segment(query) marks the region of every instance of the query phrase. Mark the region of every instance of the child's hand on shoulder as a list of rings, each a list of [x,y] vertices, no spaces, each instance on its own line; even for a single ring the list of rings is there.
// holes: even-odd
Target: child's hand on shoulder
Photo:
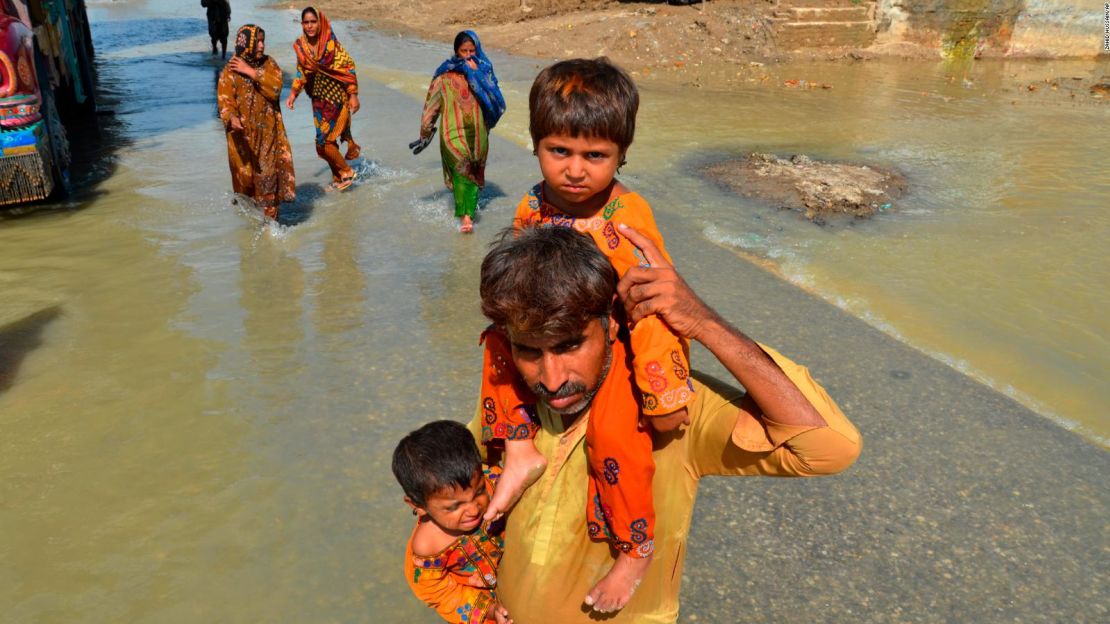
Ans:
[[[496,602],[491,610],[491,611],[497,624],[513,624],[513,620],[511,618],[507,609],[500,602]]]

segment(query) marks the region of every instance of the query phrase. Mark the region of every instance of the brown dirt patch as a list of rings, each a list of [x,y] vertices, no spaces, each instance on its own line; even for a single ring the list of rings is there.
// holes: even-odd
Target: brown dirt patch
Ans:
[[[671,6],[664,2],[601,0],[478,0],[461,4],[456,0],[428,0],[416,3],[387,0],[318,0],[314,3],[332,19],[363,20],[373,29],[417,35],[421,38],[449,42],[459,30],[475,28],[486,47],[515,54],[550,59],[607,56],[641,80],[662,80],[698,86],[721,86],[743,81],[748,76],[739,74],[754,60],[772,60],[776,54],[769,18],[773,5],[765,0],[715,0],[705,5]],[[302,4],[282,1],[273,6],[298,9]]]
[[[811,221],[822,224],[833,215],[848,215],[859,218],[894,209],[894,201],[906,194],[907,185],[905,178],[897,172],[867,165],[817,162],[801,154],[786,159],[763,153],[754,153],[742,158],[706,166],[703,171],[710,179],[741,195],[757,198],[775,207],[800,211]]]

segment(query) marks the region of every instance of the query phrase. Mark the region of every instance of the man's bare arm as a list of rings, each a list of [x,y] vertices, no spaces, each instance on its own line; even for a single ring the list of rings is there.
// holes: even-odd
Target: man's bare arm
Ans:
[[[622,224],[619,231],[643,252],[651,267],[632,267],[618,283],[618,293],[632,323],[652,314],[658,315],[679,334],[704,345],[744,387],[766,417],[779,424],[805,426],[825,426],[826,422],[792,382],[754,341],[723,319],[697,296],[659,251],[652,241],[633,229]]]

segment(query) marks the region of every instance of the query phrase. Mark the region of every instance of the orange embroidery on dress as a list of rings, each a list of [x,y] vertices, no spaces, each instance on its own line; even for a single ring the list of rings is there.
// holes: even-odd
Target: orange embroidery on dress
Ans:
[[[667,381],[665,376],[663,367],[656,361],[651,361],[646,365],[645,370],[650,386],[654,392],[661,392],[667,388]]]
[[[673,371],[676,377],[680,380],[686,380],[688,376],[688,372],[681,357],[678,352],[671,350],[671,358],[674,365]]]

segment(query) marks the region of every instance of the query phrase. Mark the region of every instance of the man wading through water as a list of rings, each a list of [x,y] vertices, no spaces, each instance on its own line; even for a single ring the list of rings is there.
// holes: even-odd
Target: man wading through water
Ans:
[[[229,33],[229,25],[231,14],[231,8],[228,0],[201,0],[201,6],[207,9],[208,32],[211,39],[212,55],[217,55],[217,41],[220,45],[220,53],[222,58],[226,58],[227,41]]]

